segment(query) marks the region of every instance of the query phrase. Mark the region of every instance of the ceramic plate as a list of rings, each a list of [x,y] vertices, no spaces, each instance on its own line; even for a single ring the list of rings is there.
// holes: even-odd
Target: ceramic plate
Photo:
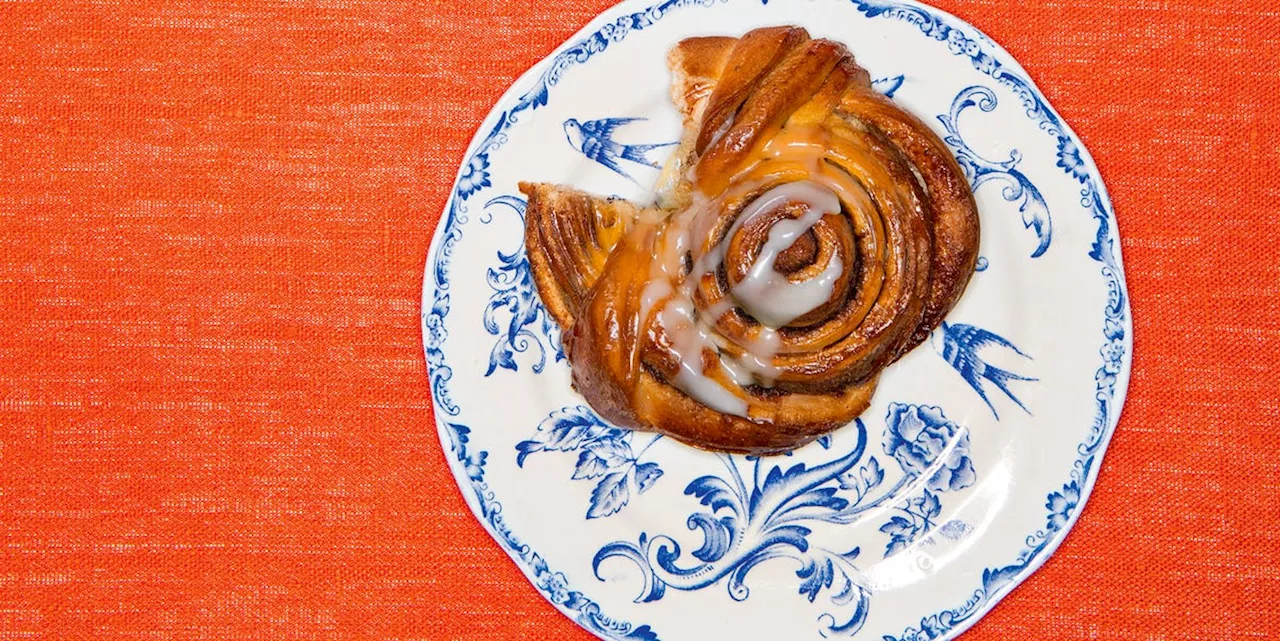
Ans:
[[[543,595],[592,634],[609,639],[815,639],[838,636],[887,640],[950,638],[967,628],[1047,559],[1080,513],[1121,410],[1131,357],[1130,322],[1115,221],[1101,178],[1084,148],[1011,57],[972,26],[923,4],[885,0],[670,0],[656,4],[625,2],[606,12],[519,80],[491,112],[469,148],[428,256],[421,318],[437,422],[451,468],[472,511]],[[739,35],[753,27],[791,23],[848,45],[880,89],[932,126],[955,152],[975,189],[982,225],[980,266],[962,300],[928,342],[886,371],[870,408],[855,422],[788,456],[758,458],[704,453],[649,433],[623,431],[601,421],[571,388],[557,328],[538,301],[522,242],[524,203],[516,187],[519,180],[568,183],[597,193],[646,201],[658,172],[644,163],[583,154],[600,135],[624,145],[662,145],[678,139],[680,122],[669,100],[665,53],[677,40],[694,35]],[[659,162],[665,146],[637,148]]]

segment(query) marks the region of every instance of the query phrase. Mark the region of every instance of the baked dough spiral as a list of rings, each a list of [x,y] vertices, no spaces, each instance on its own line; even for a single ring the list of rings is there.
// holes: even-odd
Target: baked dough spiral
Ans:
[[[803,28],[779,27],[754,30],[739,38],[691,38],[669,52],[673,99],[685,118],[685,134],[661,177],[657,207],[643,207],[621,200],[603,200],[564,186],[527,183],[526,246],[539,295],[562,329],[575,387],[604,419],[620,426],[661,432],[704,449],[761,454],[791,450],[849,422],[867,408],[881,371],[926,338],[961,296],[975,268],[979,237],[978,216],[971,190],[950,151],[928,127],[871,88],[869,77],[842,44],[810,37]]]

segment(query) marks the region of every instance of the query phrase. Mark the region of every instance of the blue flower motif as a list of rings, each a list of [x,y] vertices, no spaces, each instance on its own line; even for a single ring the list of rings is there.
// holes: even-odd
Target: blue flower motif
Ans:
[[[549,573],[539,578],[539,587],[543,589],[548,595],[553,603],[560,604],[566,603],[570,600],[571,594],[568,588],[567,580],[564,574],[558,572],[553,574]]]
[[[483,188],[491,186],[490,177],[487,170],[490,166],[486,153],[477,153],[472,156],[463,170],[458,182],[457,191],[460,198],[465,199]]]
[[[1116,375],[1107,372],[1105,368],[1098,370],[1095,374],[1095,380],[1097,385],[1104,388],[1114,386],[1117,379]]]
[[[441,349],[448,334],[441,315],[434,313],[426,315],[424,322],[425,334],[425,348],[430,364],[437,366],[441,364],[442,358]]]
[[[1104,364],[1103,369],[1109,374],[1115,375],[1120,371],[1126,349],[1123,341],[1119,338],[1115,338],[1108,342],[1109,343],[1099,350],[1104,359]]]
[[[1087,170],[1080,155],[1080,151],[1076,143],[1066,136],[1059,137],[1057,166],[1065,170],[1078,181],[1084,183],[1088,178]]]
[[[1077,482],[1073,481],[1064,486],[1061,493],[1053,493],[1049,495],[1046,506],[1049,511],[1047,526],[1049,530],[1060,530],[1068,521],[1078,503],[1080,496],[1080,490]]]
[[[484,476],[484,470],[488,454],[487,450],[471,453],[465,457],[460,457],[459,460],[465,467],[468,477],[474,481],[482,481]]]
[[[947,631],[947,627],[940,621],[936,614],[922,620],[922,633],[926,634],[928,639],[935,639],[940,637]]]
[[[892,403],[889,408],[884,445],[885,452],[897,460],[905,472],[912,476],[923,475],[937,464],[937,469],[927,483],[927,488],[936,492],[965,489],[976,481],[976,473],[968,454],[969,444],[968,433],[946,418],[940,408],[932,406],[921,406]]]

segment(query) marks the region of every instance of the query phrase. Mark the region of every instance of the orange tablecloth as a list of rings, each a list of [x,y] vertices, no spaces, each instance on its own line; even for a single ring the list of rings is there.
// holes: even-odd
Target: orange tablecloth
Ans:
[[[610,3],[606,0],[521,4],[371,0],[302,3],[110,1],[0,4],[0,638],[587,639],[530,587],[469,514],[447,470],[433,424],[417,317],[425,253],[464,147],[485,113],[513,79]],[[987,32],[1016,56],[1096,156],[1119,218],[1135,322],[1136,354],[1128,403],[1083,519],[1051,561],[974,629],[972,639],[1274,639],[1280,615],[1280,127],[1280,9],[1265,1],[1015,2],[938,2]]]

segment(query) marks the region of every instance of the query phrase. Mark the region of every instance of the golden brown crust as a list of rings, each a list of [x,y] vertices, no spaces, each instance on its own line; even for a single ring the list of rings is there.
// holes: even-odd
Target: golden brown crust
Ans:
[[[608,257],[607,266],[578,309],[582,320],[565,329],[564,344],[572,365],[574,387],[586,397],[593,408],[606,420],[623,427],[642,428],[647,424],[637,413],[633,400],[637,377],[643,372],[639,358],[646,336],[638,320],[641,293],[652,257],[654,231],[651,225],[642,225],[624,239]]]
[[[722,451],[769,453],[790,450],[850,421],[868,407],[880,371],[926,338],[958,300],[973,272],[978,250],[978,217],[970,189],[947,146],[920,121],[870,89],[869,77],[841,44],[811,39],[802,28],[779,27],[753,31],[740,38],[691,38],[670,51],[673,102],[686,120],[682,143],[664,170],[658,211],[596,198],[566,187],[527,184],[526,244],[536,286],[551,315],[562,325],[575,387],[604,419],[620,426],[658,431],[695,446]],[[803,218],[812,206],[795,200],[793,184],[816,185],[839,200],[839,211],[809,219],[804,235],[775,257],[774,270],[792,284],[822,277],[832,283],[824,301],[766,327],[739,292],[781,222]]]
[[[533,277],[541,298],[552,317],[564,328],[572,325],[574,316],[599,276],[610,253],[638,216],[640,209],[632,203],[617,199],[602,199],[572,188],[553,184],[520,183],[519,188],[527,196],[525,242]]]
[[[803,29],[792,27],[775,27],[755,30],[738,39],[731,40],[732,47],[728,52],[712,51],[691,52],[684,60],[697,64],[699,52],[708,58],[727,58],[718,62],[719,77],[710,82],[715,86],[702,115],[695,146],[696,154],[704,154],[716,135],[731,121],[747,99],[753,95],[755,87],[760,84],[763,76],[777,68],[780,62],[808,36]]]
[[[793,47],[775,64],[749,86],[752,90],[736,110],[733,120],[722,134],[718,134],[723,124],[708,136],[709,126],[704,124],[699,139],[699,147],[705,137],[708,142],[697,163],[695,181],[699,189],[707,193],[720,193],[761,143],[774,134],[794,112],[810,100],[839,62],[849,56],[843,46],[824,40],[810,40]],[[712,102],[718,95],[713,93]]]
[[[695,37],[683,40],[671,49],[667,57],[672,76],[671,93],[672,101],[687,123],[701,114],[696,111],[710,96],[715,87],[737,39],[726,37]]]
[[[743,453],[766,454],[785,452],[808,443],[846,424],[853,418],[802,422],[784,418],[797,416],[827,416],[831,406],[860,408],[854,417],[868,406],[877,382],[875,377],[842,388],[828,395],[796,394],[778,396],[769,413],[759,415],[756,421],[714,411],[645,371],[637,382],[637,411],[642,413],[649,422],[644,428],[663,433],[687,444],[704,449]]]
[[[929,333],[936,328],[961,296],[976,266],[980,229],[977,210],[971,189],[955,158],[937,135],[912,115],[899,108],[882,95],[871,91],[846,93],[840,108],[843,113],[873,125],[887,136],[909,159],[923,180],[931,215],[934,259],[931,290],[920,326],[898,353],[903,354],[927,339]]]

